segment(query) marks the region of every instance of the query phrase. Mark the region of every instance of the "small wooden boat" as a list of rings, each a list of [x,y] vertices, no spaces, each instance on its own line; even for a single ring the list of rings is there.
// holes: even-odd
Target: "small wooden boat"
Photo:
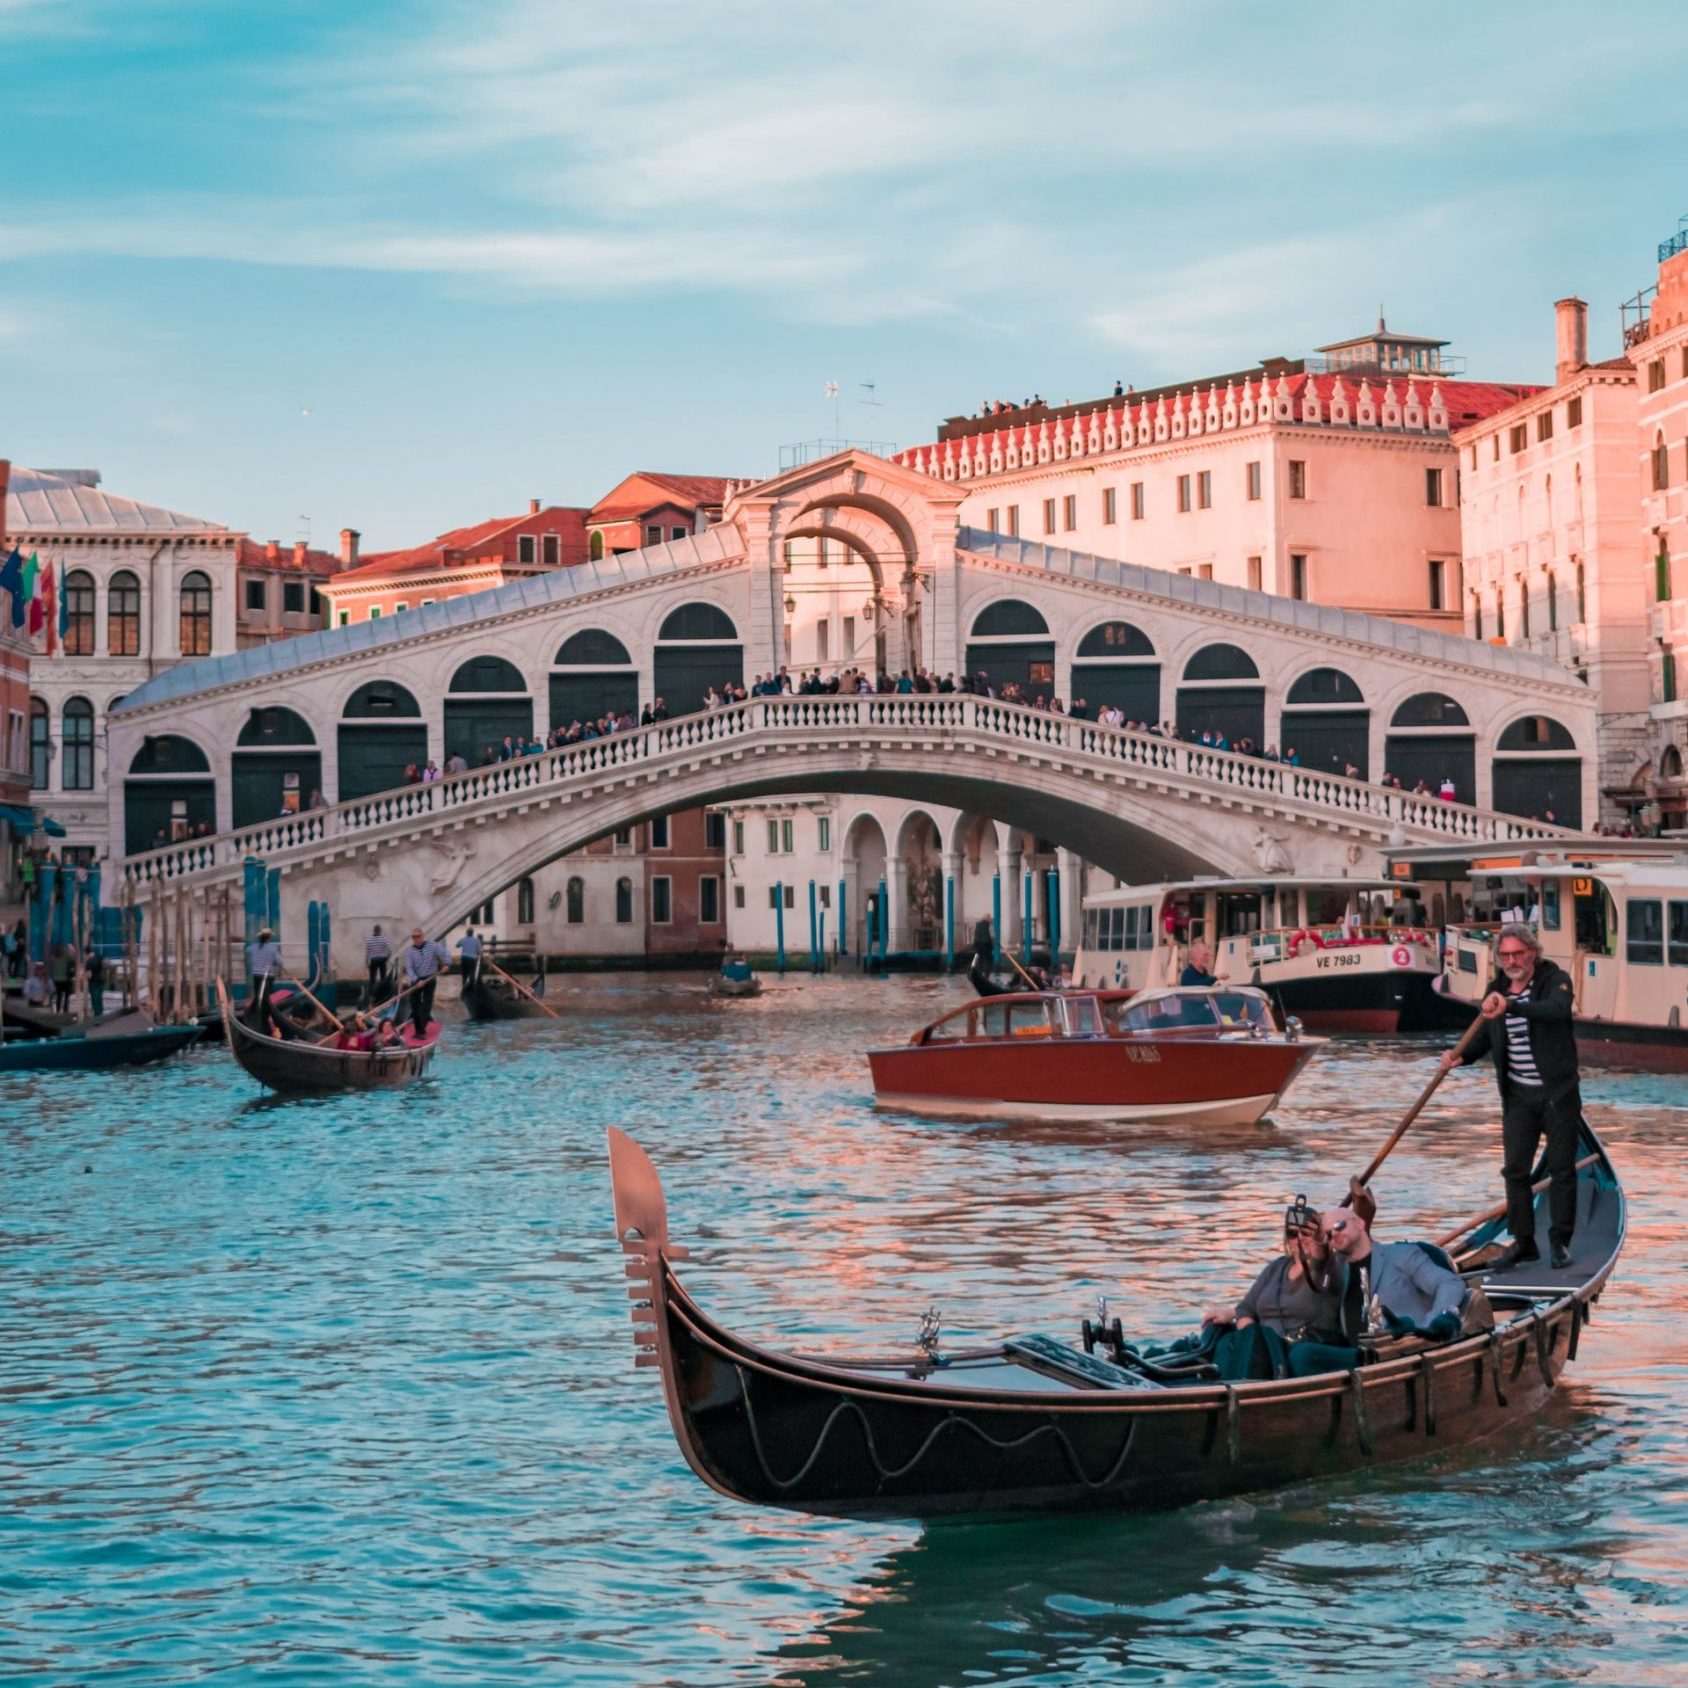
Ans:
[[[492,970],[484,967],[464,980],[460,999],[470,1019],[477,1021],[488,1021],[552,1017],[546,1006]],[[536,975],[536,994],[543,995],[545,974]]]
[[[706,985],[707,992],[712,996],[723,998],[749,998],[759,996],[762,990],[761,980],[753,975],[743,978],[735,978],[719,973],[710,975]]]
[[[280,1038],[256,1030],[235,1011],[220,980],[217,990],[229,1049],[243,1069],[265,1086],[283,1094],[322,1094],[351,1089],[388,1088],[408,1083],[425,1073],[437,1045],[440,1029],[439,1022],[430,1020],[425,1038],[415,1039],[413,1027],[405,1023],[399,1040],[381,1049],[362,1051],[317,1044],[306,1037]]]
[[[197,1023],[175,1026],[145,1026],[125,1031],[62,1032],[55,1036],[20,1041],[0,1046],[0,1073],[31,1071],[101,1071],[150,1064],[169,1058],[199,1041],[203,1030]]]
[[[940,1117],[1057,1120],[1175,1120],[1208,1125],[1253,1125],[1271,1108],[1323,1041],[1276,1031],[1265,995],[1254,990],[1186,988],[1144,992],[1025,992],[991,997],[953,1011],[915,1034],[906,1046],[869,1051],[877,1107]]]
[[[1366,1339],[1357,1369],[1261,1382],[1223,1383],[1197,1373],[1175,1374],[1117,1344],[1112,1359],[1040,1334],[946,1355],[929,1328],[904,1352],[879,1358],[806,1356],[757,1346],[710,1319],[680,1284],[673,1266],[686,1252],[670,1242],[661,1181],[642,1149],[622,1132],[609,1131],[617,1235],[626,1253],[639,1366],[660,1370],[672,1428],[692,1470],[719,1493],[750,1503],[843,1517],[927,1517],[953,1513],[1096,1508],[1146,1512],[1435,1454],[1518,1426],[1542,1408],[1572,1358],[1623,1245],[1624,1195],[1602,1148],[1585,1126],[1573,1264],[1555,1272],[1543,1261],[1499,1273],[1474,1265],[1495,1311],[1496,1329],[1435,1346],[1420,1339]],[[1476,1224],[1455,1251],[1461,1259],[1492,1254],[1503,1220]]]

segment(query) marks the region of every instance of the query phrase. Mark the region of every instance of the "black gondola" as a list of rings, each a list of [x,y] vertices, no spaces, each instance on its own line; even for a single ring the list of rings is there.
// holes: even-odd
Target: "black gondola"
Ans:
[[[424,1074],[438,1045],[439,1022],[430,1020],[426,1039],[414,1040],[410,1026],[405,1026],[398,1041],[379,1049],[363,1051],[319,1044],[306,1037],[274,1037],[253,1028],[242,1015],[235,1012],[221,980],[216,985],[228,1044],[236,1061],[251,1076],[278,1093],[300,1095],[327,1094],[346,1090],[388,1088],[409,1083]]]
[[[462,984],[461,1000],[468,1017],[477,1021],[487,1021],[553,1017],[554,1011],[484,964],[465,977]],[[544,972],[536,975],[535,994],[542,996],[544,992]]]
[[[1117,1362],[1046,1337],[1028,1337],[941,1357],[932,1343],[886,1358],[825,1358],[779,1352],[750,1344],[708,1318],[680,1285],[672,1265],[686,1253],[669,1242],[662,1184],[643,1150],[621,1131],[609,1132],[617,1228],[634,1288],[637,1364],[660,1369],[671,1422],[687,1462],[706,1483],[733,1499],[812,1513],[851,1517],[927,1517],[962,1512],[1092,1508],[1150,1511],[1441,1452],[1526,1420],[1544,1404],[1578,1345],[1624,1241],[1625,1198],[1603,1149],[1585,1125],[1578,1188],[1579,1212],[1573,1265],[1557,1273],[1541,1263],[1480,1276],[1495,1310],[1496,1330],[1442,1344],[1387,1341],[1356,1370],[1262,1382],[1185,1381],[1125,1352]],[[1470,1230],[1455,1252],[1466,1259],[1491,1249],[1504,1221],[1492,1218]]]

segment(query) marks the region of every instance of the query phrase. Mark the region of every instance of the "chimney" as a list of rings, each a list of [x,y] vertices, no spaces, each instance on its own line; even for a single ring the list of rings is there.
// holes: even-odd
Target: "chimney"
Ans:
[[[1562,382],[1587,365],[1587,303],[1573,296],[1556,301],[1556,382]]]
[[[356,565],[358,558],[360,534],[358,530],[343,528],[340,533],[340,558],[343,565],[348,568]]]
[[[306,561],[308,549],[306,542],[301,540],[296,542],[293,549],[293,561],[296,567],[303,567]]]
[[[536,515],[540,513],[542,506],[541,500],[537,498],[532,498],[529,502],[528,515]]]
[[[280,553],[279,542],[272,539],[265,543],[265,556],[267,561],[273,564],[278,562]]]

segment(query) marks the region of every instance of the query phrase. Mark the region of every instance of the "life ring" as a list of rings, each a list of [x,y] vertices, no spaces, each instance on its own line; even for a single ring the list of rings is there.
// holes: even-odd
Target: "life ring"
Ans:
[[[1305,944],[1309,944],[1316,950],[1324,949],[1324,945],[1317,933],[1308,929],[1299,929],[1292,934],[1289,943],[1289,953],[1292,959],[1297,957]]]

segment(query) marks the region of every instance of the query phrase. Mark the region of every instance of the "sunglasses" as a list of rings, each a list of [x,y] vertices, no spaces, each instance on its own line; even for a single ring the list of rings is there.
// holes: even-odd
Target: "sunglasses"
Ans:
[[[1505,961],[1516,961],[1521,960],[1531,952],[1521,948],[1513,948],[1511,949],[1503,949],[1497,952],[1500,960]]]
[[[1342,1219],[1333,1222],[1328,1228],[1331,1234],[1339,1234],[1345,1232],[1349,1226],[1349,1221]]]

